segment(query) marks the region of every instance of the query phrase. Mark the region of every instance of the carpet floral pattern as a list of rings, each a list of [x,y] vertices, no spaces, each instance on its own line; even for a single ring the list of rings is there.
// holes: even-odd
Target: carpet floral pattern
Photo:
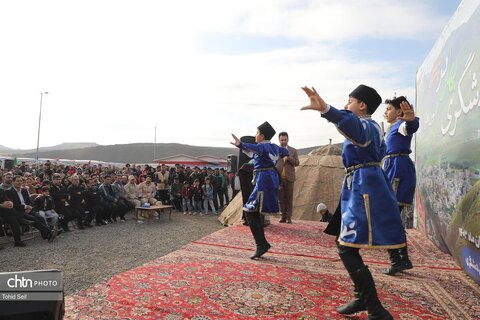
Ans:
[[[352,284],[336,254],[334,240],[322,233],[323,223],[295,221],[292,225],[273,224],[267,228],[267,237],[273,246],[263,259],[255,261],[248,259],[253,249],[253,243],[248,228],[239,225],[221,230],[170,254],[115,276],[109,280],[66,297],[66,319],[282,319],[345,319],[336,312],[335,308],[351,299]],[[439,252],[425,238],[415,231],[409,231],[410,251],[416,268],[395,277],[385,276],[381,272],[389,258],[384,252],[373,250],[363,252],[373,274],[380,299],[396,319],[480,319],[480,288],[457,267],[451,257]],[[365,312],[349,319],[366,319]]]

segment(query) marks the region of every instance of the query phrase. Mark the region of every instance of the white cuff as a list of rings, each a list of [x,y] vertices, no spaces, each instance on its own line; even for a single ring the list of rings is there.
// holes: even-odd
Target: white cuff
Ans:
[[[402,122],[399,127],[398,130],[399,133],[404,136],[408,136],[408,133],[406,127],[406,122]]]
[[[330,107],[331,107],[328,103],[327,106],[326,110],[322,112],[323,111],[318,111],[322,114],[323,114],[327,113],[330,109]]]

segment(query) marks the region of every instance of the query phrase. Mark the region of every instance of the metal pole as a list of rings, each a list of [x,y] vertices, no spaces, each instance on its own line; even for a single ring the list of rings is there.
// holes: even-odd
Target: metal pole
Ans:
[[[39,117],[38,128],[37,141],[36,156],[36,160],[40,159],[39,158],[39,144],[40,134],[41,122],[42,104],[43,94],[48,94],[48,92],[43,92],[39,94],[41,95],[40,99],[40,104]]]
[[[155,125],[154,132],[154,158],[153,160],[157,159],[156,158],[156,127]]]

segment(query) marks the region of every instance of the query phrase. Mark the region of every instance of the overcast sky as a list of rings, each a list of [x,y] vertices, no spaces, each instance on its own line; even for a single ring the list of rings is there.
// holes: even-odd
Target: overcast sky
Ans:
[[[159,1],[66,1],[18,1],[0,1],[0,104],[2,119],[0,144],[12,148],[36,148],[41,91],[50,93],[43,96],[40,146],[50,146],[66,142],[94,142],[105,145],[154,141],[154,128],[157,127],[156,143],[174,142],[202,146],[230,147],[231,133],[239,135],[255,135],[256,126],[267,120],[279,131],[289,131],[291,145],[300,148],[328,143],[330,137],[335,143],[344,140],[334,128],[313,111],[298,111],[308,100],[300,87],[306,85],[315,87],[328,103],[343,108],[350,92],[360,83],[375,87],[384,99],[397,94],[414,98],[415,73],[459,4],[459,0],[438,1],[434,0],[327,0]],[[374,118],[381,121],[384,105],[376,113]]]

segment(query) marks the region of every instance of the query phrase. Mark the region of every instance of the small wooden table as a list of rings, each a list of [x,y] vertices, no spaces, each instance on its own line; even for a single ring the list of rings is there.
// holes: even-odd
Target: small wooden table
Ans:
[[[169,209],[169,222],[171,219],[171,215],[173,207],[172,205],[151,205],[150,207],[146,207],[138,206],[135,209],[135,217],[138,221],[140,216],[146,219],[148,224],[149,223],[151,218],[153,217],[155,212],[160,213],[158,214],[163,213],[165,209]]]

